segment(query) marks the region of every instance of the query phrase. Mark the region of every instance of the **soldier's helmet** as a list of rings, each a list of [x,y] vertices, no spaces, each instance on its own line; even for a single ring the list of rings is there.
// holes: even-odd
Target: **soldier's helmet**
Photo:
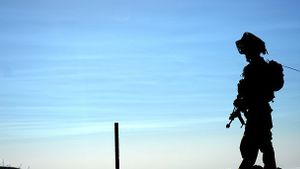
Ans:
[[[253,34],[249,32],[245,32],[240,40],[236,41],[236,45],[238,50],[240,54],[247,54],[251,53],[266,54],[268,53],[266,48],[265,45],[264,41],[263,41],[259,38]]]

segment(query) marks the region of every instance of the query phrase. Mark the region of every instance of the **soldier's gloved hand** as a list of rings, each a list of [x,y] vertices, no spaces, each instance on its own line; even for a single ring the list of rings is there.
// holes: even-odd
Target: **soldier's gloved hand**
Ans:
[[[241,105],[241,100],[239,99],[235,99],[233,103],[234,106],[236,107],[240,107]]]

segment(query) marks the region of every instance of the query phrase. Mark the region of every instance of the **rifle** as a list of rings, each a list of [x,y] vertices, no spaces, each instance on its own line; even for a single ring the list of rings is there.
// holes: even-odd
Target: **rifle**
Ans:
[[[244,118],[243,120],[241,113],[241,112],[242,111],[237,108],[235,106],[232,112],[229,117],[230,122],[226,124],[226,128],[230,128],[230,126],[233,120],[237,117],[238,117],[238,118],[242,125],[241,124],[241,129],[245,124]]]

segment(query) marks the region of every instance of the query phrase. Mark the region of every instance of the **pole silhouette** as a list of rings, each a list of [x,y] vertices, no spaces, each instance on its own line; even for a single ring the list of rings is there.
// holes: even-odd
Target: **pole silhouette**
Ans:
[[[120,169],[120,165],[119,150],[119,125],[116,121],[114,124],[114,128],[115,142],[115,169]]]

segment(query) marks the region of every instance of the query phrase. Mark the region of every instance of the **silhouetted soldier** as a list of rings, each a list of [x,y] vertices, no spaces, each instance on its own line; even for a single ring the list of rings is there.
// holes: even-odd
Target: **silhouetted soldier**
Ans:
[[[271,130],[273,126],[271,114],[272,111],[269,102],[274,100],[274,92],[282,88],[284,82],[283,79],[283,70],[281,65],[274,61],[266,61],[260,56],[267,53],[264,42],[253,34],[246,32],[240,40],[236,41],[236,45],[240,54],[244,54],[248,63],[244,68],[242,78],[238,84],[238,94],[236,99],[234,102],[235,109],[229,118],[232,120],[236,117],[241,118],[240,112],[243,112],[247,120],[245,126],[245,131],[240,145],[240,149],[243,160],[238,169],[249,169],[253,168],[257,158],[259,150],[263,153],[263,157],[264,169],[276,169],[275,155],[272,143],[272,135]],[[229,123],[227,127],[229,127]]]

